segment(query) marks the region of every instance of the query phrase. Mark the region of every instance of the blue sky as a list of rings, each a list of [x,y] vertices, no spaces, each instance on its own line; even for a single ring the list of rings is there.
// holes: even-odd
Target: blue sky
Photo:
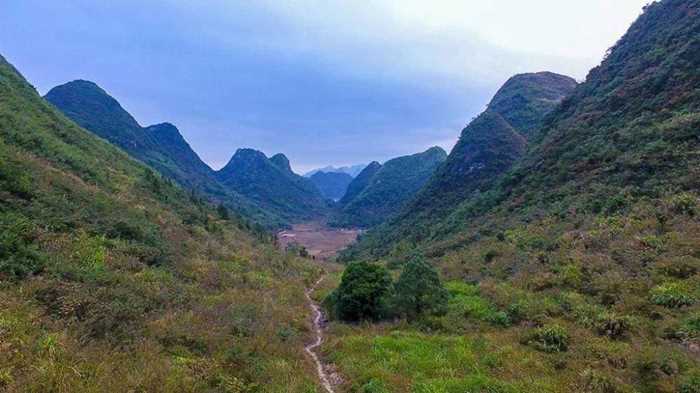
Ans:
[[[298,172],[331,164],[338,166],[386,159],[440,145],[449,151],[466,123],[481,111],[498,87],[512,74],[544,70],[565,73],[582,80],[634,20],[648,0],[584,0],[402,1],[259,0],[255,1],[123,0],[116,2],[85,0],[3,0],[0,11],[0,53],[14,63],[43,95],[52,87],[75,79],[91,79],[110,93],[143,125],[167,121],[175,124],[202,158],[214,168],[222,167],[238,147],[252,147],[270,154],[285,152]]]

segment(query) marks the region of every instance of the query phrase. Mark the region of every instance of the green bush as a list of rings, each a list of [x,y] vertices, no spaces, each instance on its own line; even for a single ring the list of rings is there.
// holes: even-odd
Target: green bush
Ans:
[[[690,376],[680,385],[679,389],[679,393],[700,393],[700,372]]]
[[[414,256],[406,265],[395,286],[394,303],[399,314],[411,320],[423,315],[441,315],[446,313],[449,295],[439,278],[438,274],[434,267],[426,262],[422,256]]]
[[[696,300],[691,291],[684,283],[676,282],[669,282],[655,287],[651,291],[651,301],[655,304],[671,308],[677,308],[694,304]]]
[[[376,320],[385,315],[386,301],[390,291],[391,278],[386,268],[380,265],[363,262],[354,262],[349,265],[343,273],[340,284],[333,295],[335,313],[340,319],[348,321],[355,321],[371,319]]]
[[[682,193],[671,198],[671,206],[674,211],[679,214],[684,214],[688,215],[693,216],[695,215],[698,203],[698,198],[693,195],[689,193]]]
[[[630,329],[632,325],[632,319],[627,316],[620,316],[611,312],[605,312],[597,316],[595,324],[595,327],[598,334],[607,336],[614,339],[622,338]]]
[[[551,325],[538,328],[525,337],[525,342],[528,344],[541,351],[549,353],[563,352],[567,351],[570,339],[566,329],[558,325]]]
[[[32,274],[40,272],[44,265],[44,256],[38,249],[34,241],[36,236],[36,229],[33,223],[23,216],[16,214],[9,213],[0,215],[0,278],[5,275],[11,279],[20,279]]]

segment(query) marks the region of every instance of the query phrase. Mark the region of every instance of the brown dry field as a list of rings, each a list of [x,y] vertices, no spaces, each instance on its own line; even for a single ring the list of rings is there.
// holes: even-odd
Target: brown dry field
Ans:
[[[325,260],[332,259],[338,252],[354,242],[361,231],[356,229],[347,229],[331,228],[319,222],[310,222],[308,223],[296,224],[289,230],[285,230],[278,233],[277,238],[281,248],[284,249],[287,245],[295,242],[305,247],[311,256],[315,257],[315,259]]]

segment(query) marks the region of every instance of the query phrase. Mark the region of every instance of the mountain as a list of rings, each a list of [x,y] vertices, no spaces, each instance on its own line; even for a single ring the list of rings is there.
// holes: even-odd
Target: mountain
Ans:
[[[368,227],[379,224],[398,211],[405,202],[414,196],[430,177],[438,166],[444,162],[447,156],[446,152],[438,147],[432,147],[424,152],[408,156],[399,157],[388,161],[376,171],[367,184],[359,194],[344,204],[339,213],[333,220],[334,225]]]
[[[412,324],[386,322],[380,327],[340,332],[327,339],[342,372],[350,380],[372,381],[372,386],[393,386],[394,381],[402,381],[406,391],[425,391],[676,392],[700,391],[700,88],[700,0],[664,0],[651,3],[602,61],[538,126],[527,133],[528,147],[510,170],[479,186],[439,217],[420,221],[419,230],[406,212],[400,219],[363,235],[358,246],[344,255],[347,260],[375,260],[399,268],[420,252],[439,270],[452,296],[444,316],[431,316]],[[411,360],[428,352],[432,358],[449,359],[440,366],[454,371],[466,360],[486,364],[498,363],[498,371],[477,378],[469,371],[440,376],[431,373],[434,363],[417,370]],[[386,358],[407,361],[386,372]],[[465,356],[460,351],[476,341],[479,349]]]
[[[214,171],[207,166],[191,148],[174,125],[165,123],[142,128],[138,123],[115,99],[93,82],[78,80],[50,89],[45,98],[68,117],[86,129],[123,149],[135,158],[154,168],[163,175],[176,181],[187,188],[192,189],[206,197],[269,226],[276,226],[282,223],[283,219],[266,212],[236,192],[223,186],[216,180]]]
[[[532,137],[533,130],[541,125],[547,115],[577,86],[573,78],[548,72],[517,75],[509,79],[498,91],[489,104],[486,111],[471,122],[462,132],[459,140],[447,158],[417,195],[403,208],[394,220],[386,225],[384,231],[398,237],[420,237],[426,234],[426,227],[449,214],[453,208],[463,201],[485,189],[489,189],[499,176],[507,171],[521,158],[527,147],[527,139]]]
[[[373,161],[362,170],[352,181],[348,186],[346,192],[339,202],[342,206],[346,205],[360,194],[370,183],[375,174],[381,169],[382,165],[376,161]]]
[[[160,391],[228,391],[263,385],[271,391],[307,392],[316,382],[301,351],[307,339],[304,334],[291,334],[281,341],[279,332],[294,326],[304,327],[308,311],[304,296],[305,284],[319,272],[304,260],[279,253],[269,234],[251,226],[249,222],[227,215],[176,185],[114,145],[79,126],[47,103],[5,59],[0,55],[0,282],[0,333],[2,344],[0,390],[13,392]],[[164,139],[174,137],[173,128],[165,126],[150,130]],[[140,129],[119,130],[130,139]],[[286,367],[260,367],[283,363]]]
[[[344,173],[348,174],[353,178],[357,176],[366,166],[365,164],[357,164],[359,165],[346,166],[340,167],[328,166],[310,171],[305,174],[304,173],[304,177],[310,177],[314,174],[318,172],[335,173]]]
[[[337,201],[344,196],[349,185],[353,180],[352,176],[346,173],[330,172],[327,173],[320,171],[315,173],[309,178],[317,187],[325,198]]]
[[[278,168],[284,172],[290,175],[294,175],[289,159],[282,153],[279,153],[274,155],[268,160],[272,163]]]
[[[276,155],[275,162],[267,158],[264,153],[253,149],[238,149],[226,166],[216,173],[217,178],[223,185],[238,192],[256,203],[265,209],[287,220],[300,220],[316,218],[326,213],[328,206],[320,192],[310,180],[295,174],[291,171],[288,160],[282,155]]]

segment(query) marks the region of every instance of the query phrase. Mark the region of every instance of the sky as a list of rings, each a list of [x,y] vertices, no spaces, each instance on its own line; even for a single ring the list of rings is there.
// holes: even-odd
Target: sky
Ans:
[[[43,94],[53,87],[78,78],[94,81],[113,96],[144,126],[168,121],[175,124],[200,157],[216,170],[226,164],[237,148],[252,147],[270,155],[285,152],[297,173],[328,165],[339,166],[385,160],[438,145],[450,152],[463,127],[482,111],[497,89],[514,73],[549,71],[566,74],[582,81],[641,12],[648,0],[401,0],[201,0],[123,0],[111,2],[88,0],[2,0],[0,7],[0,52]]]

